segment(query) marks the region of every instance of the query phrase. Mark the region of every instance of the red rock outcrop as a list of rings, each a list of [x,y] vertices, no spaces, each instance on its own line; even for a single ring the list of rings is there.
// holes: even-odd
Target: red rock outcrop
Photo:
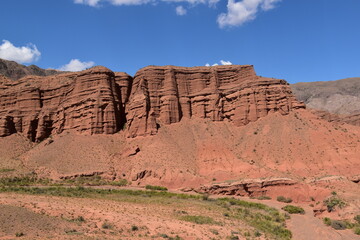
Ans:
[[[117,132],[124,123],[124,114],[123,101],[127,100],[129,85],[125,82],[131,82],[131,77],[121,73],[116,74],[104,67],[96,67],[82,72],[61,74],[56,76],[41,77],[29,76],[16,81],[9,81],[5,79],[0,79],[0,136],[6,136],[16,132],[22,132],[30,139],[34,141],[39,141],[54,133],[59,133],[65,130],[75,130],[82,133],[93,134],[103,133],[110,134]]]
[[[284,115],[293,109],[302,108],[306,106],[295,99],[287,82],[282,80],[261,77],[256,75],[253,66],[247,65],[242,66],[236,65],[231,66],[197,67],[192,68],[168,66],[160,67],[152,66],[146,67],[138,71],[134,78],[133,88],[127,108],[127,123],[129,136],[133,137],[156,133],[159,126],[178,122],[183,118],[206,118],[215,121],[222,121],[228,119],[238,126],[245,125],[267,115],[270,112],[279,112]]]
[[[206,193],[218,195],[223,195],[246,196],[250,196],[255,197],[262,196],[266,195],[268,187],[290,186],[298,184],[297,182],[291,179],[285,178],[277,178],[273,179],[247,179],[230,183],[221,183],[217,184],[215,183],[211,185],[203,186],[195,191],[202,193]]]

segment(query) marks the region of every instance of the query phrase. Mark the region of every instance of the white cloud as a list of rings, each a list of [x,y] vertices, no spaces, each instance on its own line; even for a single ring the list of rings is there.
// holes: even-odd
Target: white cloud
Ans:
[[[176,9],[176,14],[180,16],[186,15],[187,14],[187,10],[182,6],[177,6]]]
[[[253,20],[257,17],[257,13],[261,10],[266,11],[270,10],[274,8],[276,3],[282,0],[243,0],[239,2],[235,2],[234,0],[228,0],[228,4],[227,7],[228,11],[227,13],[223,13],[219,15],[217,21],[220,27],[223,28],[229,26],[240,26],[245,23]]]
[[[220,64],[219,63],[215,63],[211,65],[208,63],[207,63],[204,65],[208,67],[212,66],[216,66],[221,65],[219,64],[224,65],[232,65],[232,62],[223,60],[220,60]]]
[[[233,64],[229,61],[220,60],[220,63],[223,65],[231,65]]]
[[[83,4],[88,5],[93,7],[98,5],[98,3],[102,0],[74,0],[75,3],[79,4]]]
[[[222,13],[218,15],[217,22],[220,28],[223,28],[231,26],[240,26],[245,23],[254,20],[257,16],[260,11],[268,11],[275,8],[276,3],[283,1],[281,0],[238,0],[237,2],[234,0],[227,0],[227,13]],[[151,3],[155,5],[160,2],[177,3],[185,3],[191,6],[202,4],[208,5],[210,7],[215,7],[220,0],[72,0],[78,4],[82,4],[94,7],[100,6],[103,3],[107,3],[113,5],[119,6],[124,5],[139,5]],[[177,15],[181,16],[187,14],[187,10],[182,6],[179,6],[175,8]]]
[[[95,63],[91,61],[87,62],[81,62],[80,60],[76,59],[72,59],[69,63],[65,65],[60,67],[59,70],[64,71],[70,71],[72,72],[81,71],[91,67],[95,65]]]
[[[41,54],[40,52],[34,44],[29,44],[26,46],[19,47],[15,47],[12,43],[7,40],[3,40],[3,42],[0,46],[0,58],[7,60],[14,61],[20,63],[30,63],[36,61],[40,58]]]
[[[166,2],[173,2],[178,3],[182,2],[192,4],[190,5],[203,4],[207,4],[212,7],[216,5],[220,0],[74,0],[74,3],[78,4],[82,4],[90,6],[95,7],[99,6],[102,3],[107,3],[118,6],[125,5],[140,5],[149,3]],[[184,8],[182,9],[186,12]]]

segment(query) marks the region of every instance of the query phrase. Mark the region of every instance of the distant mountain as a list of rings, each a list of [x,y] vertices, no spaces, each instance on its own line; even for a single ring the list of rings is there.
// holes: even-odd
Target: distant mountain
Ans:
[[[27,66],[19,64],[13,61],[9,61],[1,59],[0,60],[0,75],[3,75],[13,80],[16,80],[28,75],[45,76],[53,75],[61,73],[61,71],[56,70],[52,69],[48,69],[46,70],[34,65]]]
[[[298,100],[302,101],[306,104],[308,108],[325,111],[335,114],[347,115],[360,113],[360,78],[349,78],[335,81],[315,82],[298,83],[290,85],[293,91]]]

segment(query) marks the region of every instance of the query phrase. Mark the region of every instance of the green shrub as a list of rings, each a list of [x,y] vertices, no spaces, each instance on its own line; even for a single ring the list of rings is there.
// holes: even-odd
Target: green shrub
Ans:
[[[288,205],[282,208],[282,209],[290,214],[305,214],[305,212],[303,208],[291,205]]]
[[[214,224],[215,222],[212,218],[205,216],[189,215],[185,216],[183,216],[179,219],[186,221],[191,222],[198,224]]]
[[[342,221],[334,220],[332,221],[331,222],[331,227],[335,229],[336,230],[343,230],[347,228],[346,225],[346,223]]]
[[[259,196],[261,197],[257,197],[256,199],[261,200],[271,200],[271,197],[267,196]]]
[[[356,215],[354,218],[355,221],[359,224],[360,224],[360,215]]]
[[[131,229],[132,231],[136,231],[140,229],[135,225],[132,225]]]
[[[102,228],[105,229],[113,229],[113,225],[107,222],[105,222],[102,224]]]
[[[256,237],[260,237],[262,235],[261,232],[260,233],[257,229],[254,233],[255,238]]]
[[[354,229],[354,233],[357,235],[360,235],[360,227],[358,227]]]
[[[14,235],[17,237],[20,237],[24,236],[24,233],[20,232],[18,232]]]
[[[4,173],[11,172],[15,171],[15,169],[3,168],[4,169],[0,169],[0,173]]]
[[[330,218],[326,217],[323,219],[323,221],[325,225],[330,226],[332,221],[331,220]]]
[[[324,200],[324,204],[326,205],[328,212],[333,212],[337,207],[342,208],[347,204],[336,195],[334,195],[328,198],[329,199]]]
[[[165,187],[160,186],[146,185],[145,188],[149,190],[155,190],[162,191],[166,191],[169,190]]]
[[[292,199],[290,198],[286,198],[283,196],[278,196],[277,199],[277,201],[287,203],[291,203],[292,201]]]
[[[117,186],[126,186],[128,185],[128,181],[125,179],[121,179],[117,181],[110,182],[110,185]]]

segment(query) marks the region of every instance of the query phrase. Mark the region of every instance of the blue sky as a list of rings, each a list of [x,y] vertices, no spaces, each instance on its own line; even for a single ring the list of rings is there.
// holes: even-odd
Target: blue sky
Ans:
[[[334,80],[349,77],[360,77],[360,0],[354,0],[165,0],[2,0],[0,4],[0,57],[14,59],[27,65],[34,64],[44,68],[58,68],[69,69],[70,65],[75,69],[94,65],[103,65],[115,71],[124,71],[132,75],[139,69],[148,65],[201,66],[228,61],[234,64],[253,64],[258,75],[285,79],[291,83],[303,81],[319,81]],[[74,59],[79,59],[68,65]]]

